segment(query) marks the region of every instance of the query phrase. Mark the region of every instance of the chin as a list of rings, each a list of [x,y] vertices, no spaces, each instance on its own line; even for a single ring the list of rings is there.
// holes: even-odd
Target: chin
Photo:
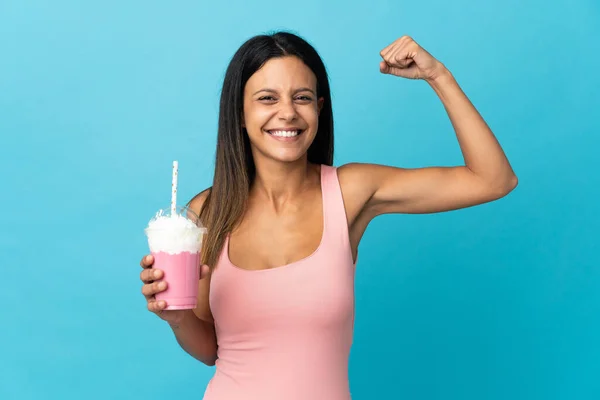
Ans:
[[[264,158],[283,163],[291,163],[300,161],[308,156],[307,155],[308,147],[304,146],[292,146],[288,147],[275,145],[277,146],[257,146],[253,148],[254,157]]]
[[[284,154],[278,153],[280,154],[272,154],[270,158],[271,158],[276,161],[284,163],[292,163],[300,161],[304,159],[306,159],[306,152],[298,154],[298,153],[291,154],[289,153]]]

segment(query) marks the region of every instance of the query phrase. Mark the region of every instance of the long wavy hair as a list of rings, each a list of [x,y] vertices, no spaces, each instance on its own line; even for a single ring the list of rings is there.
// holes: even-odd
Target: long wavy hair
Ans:
[[[202,263],[214,268],[227,236],[241,220],[246,209],[250,188],[256,173],[255,166],[248,135],[242,124],[245,86],[250,77],[270,59],[287,56],[295,56],[304,62],[316,76],[317,84],[317,98],[323,98],[324,102],[318,120],[318,130],[314,140],[307,152],[308,163],[332,165],[334,149],[334,130],[329,81],[325,66],[317,51],[306,41],[293,33],[285,32],[277,32],[269,35],[260,35],[250,38],[237,50],[227,68],[221,93],[215,168],[212,186],[208,190],[207,197],[200,212],[200,220],[209,230],[203,242]]]

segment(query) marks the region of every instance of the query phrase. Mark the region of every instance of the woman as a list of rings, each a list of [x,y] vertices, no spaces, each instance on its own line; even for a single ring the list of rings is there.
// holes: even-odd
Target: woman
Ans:
[[[333,120],[328,78],[321,58],[309,44],[291,33],[255,36],[240,47],[228,67],[221,96],[216,163],[213,186],[195,197],[189,204],[210,230],[204,244],[198,306],[194,311],[165,311],[166,304],[153,298],[167,285],[153,281],[162,277],[162,271],[152,269],[152,256],[143,257],[141,279],[149,310],[168,322],[183,349],[206,365],[216,365],[216,372],[206,391],[205,400],[259,399],[264,400],[349,399],[348,362],[354,319],[354,271],[359,243],[371,219],[386,213],[432,213],[467,207],[502,198],[517,186],[517,179],[496,138],[445,67],[409,37],[403,36],[381,51],[380,72],[395,76],[426,81],[440,97],[454,127],[465,162],[465,166],[410,169],[355,163],[333,168]]]

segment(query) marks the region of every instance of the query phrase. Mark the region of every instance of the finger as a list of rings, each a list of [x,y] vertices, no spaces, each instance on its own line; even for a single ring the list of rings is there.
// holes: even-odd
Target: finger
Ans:
[[[389,53],[390,49],[394,46],[395,42],[386,47],[380,51],[380,56],[385,59],[387,54]]]
[[[163,271],[158,269],[153,268],[149,268],[144,270],[140,273],[140,279],[145,283],[151,283],[155,280],[161,279],[163,276]]]
[[[405,35],[406,36],[402,36],[398,41],[399,45],[405,48],[410,47],[412,43],[415,43],[413,39],[409,36]]]
[[[405,58],[400,58],[395,61],[395,66],[397,66],[399,68],[409,68],[414,62],[414,60],[410,58],[406,58],[406,55]]]
[[[395,75],[399,77],[410,79],[417,79],[419,76],[418,68],[414,65],[412,65],[406,68],[393,68],[388,72],[391,74]]]
[[[405,50],[404,46],[399,45],[391,49],[385,54],[384,61],[392,68],[394,67],[403,68],[409,65],[413,61],[408,58],[406,48]]]
[[[210,269],[208,265],[202,265],[201,264],[200,269],[199,279],[203,279],[207,277],[210,272]]]
[[[380,72],[386,74],[392,74],[396,75],[401,74],[400,76],[405,76],[401,71],[413,68],[414,66],[412,60],[407,60],[404,62],[391,62],[389,63],[385,61],[381,61],[379,65]]]
[[[167,304],[163,301],[149,301],[147,305],[148,310],[157,314],[163,311]]]
[[[413,41],[411,37],[406,35],[404,35],[398,39],[393,42],[381,51],[380,54],[384,60],[389,61],[390,61],[390,55],[396,51],[398,49],[402,49],[400,48],[406,47],[407,44]]]
[[[148,268],[152,266],[154,262],[154,257],[151,255],[145,255],[140,262],[140,266],[143,268]]]
[[[147,297],[151,297],[155,295],[157,293],[159,293],[167,289],[167,283],[163,281],[160,282],[155,282],[150,284],[146,284],[142,286],[142,294]]]
[[[399,41],[395,41],[384,49],[385,50],[382,50],[380,54],[382,58],[386,61],[390,61],[390,55],[394,53],[400,45]]]
[[[409,56],[406,46],[402,45],[395,48],[393,52],[389,54],[389,60],[385,60],[394,67],[404,68],[411,64],[413,60]]]
[[[417,76],[416,65],[412,65],[406,68],[399,68],[395,66],[391,66],[383,61],[380,64],[380,72],[384,74],[394,75],[400,77],[405,78],[409,78],[413,79]]]

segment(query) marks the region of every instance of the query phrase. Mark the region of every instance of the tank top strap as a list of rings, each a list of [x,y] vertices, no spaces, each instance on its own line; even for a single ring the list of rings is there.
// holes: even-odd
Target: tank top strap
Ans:
[[[327,240],[330,245],[339,246],[342,251],[350,254],[350,245],[348,223],[344,203],[337,173],[337,168],[332,166],[325,165],[321,165],[321,173],[323,196],[323,210],[326,227]]]

